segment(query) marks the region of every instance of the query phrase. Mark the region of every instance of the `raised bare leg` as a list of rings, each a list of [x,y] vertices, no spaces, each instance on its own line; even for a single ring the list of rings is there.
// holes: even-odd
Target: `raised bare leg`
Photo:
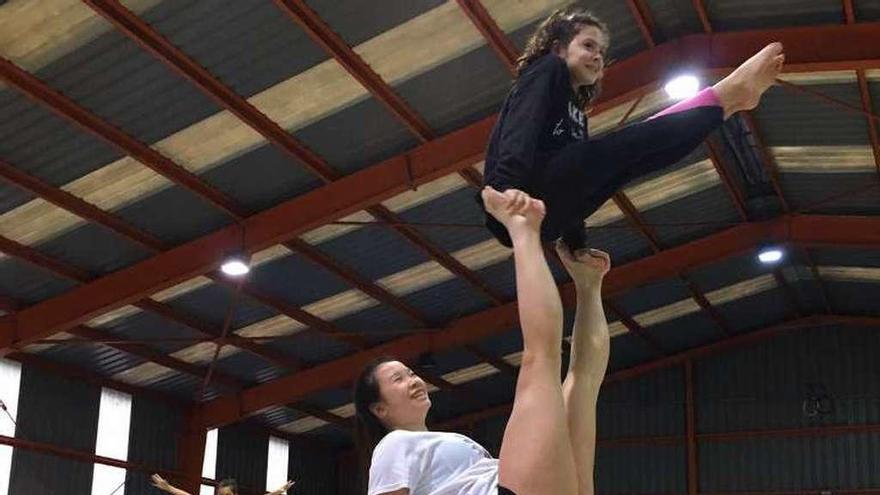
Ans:
[[[594,491],[594,472],[596,441],[596,415],[598,395],[606,370],[609,356],[610,338],[601,299],[601,286],[603,278],[610,268],[610,258],[607,253],[596,250],[585,249],[572,253],[559,242],[556,251],[576,285],[577,305],[571,344],[571,355],[568,373],[563,384],[563,393],[577,474],[579,495],[592,495]]]
[[[482,193],[486,210],[507,228],[513,243],[519,311],[524,347],[512,412],[505,430],[499,458],[499,483],[520,495],[574,495],[577,491],[577,480],[559,374],[561,366],[562,306],[556,286],[544,257],[539,229],[545,213],[544,204],[517,190],[510,190],[500,193],[488,187]]]
[[[777,42],[768,45],[746,61],[731,73],[713,86],[724,110],[724,119],[739,111],[751,110],[757,106],[763,93],[772,85],[782,68],[785,58],[782,44]]]

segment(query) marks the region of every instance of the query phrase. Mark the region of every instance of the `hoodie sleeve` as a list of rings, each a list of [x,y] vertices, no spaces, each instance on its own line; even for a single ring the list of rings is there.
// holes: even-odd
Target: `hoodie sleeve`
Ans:
[[[560,97],[559,91],[567,76],[565,62],[553,55],[548,55],[537,61],[517,80],[508,99],[504,120],[499,135],[497,172],[503,183],[512,187],[521,187],[528,183],[536,165],[536,152],[540,141],[549,127],[548,119],[553,102]]]

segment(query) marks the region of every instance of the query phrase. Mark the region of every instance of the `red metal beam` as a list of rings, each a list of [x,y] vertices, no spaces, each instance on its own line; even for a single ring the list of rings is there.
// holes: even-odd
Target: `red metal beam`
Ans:
[[[686,412],[685,416],[686,428],[686,445],[687,465],[686,474],[688,495],[696,495],[699,491],[699,476],[696,425],[696,413],[693,364],[692,360],[686,360],[684,365],[686,404],[685,403]]]
[[[460,7],[483,36],[489,46],[496,54],[512,75],[516,75],[516,62],[519,56],[519,51],[499,27],[492,17],[479,0],[456,0]]]
[[[704,31],[705,33],[710,34],[714,31],[713,30],[708,14],[704,5],[703,0],[693,0],[693,4],[694,8],[697,13]]]
[[[275,0],[275,4],[304,30],[309,37],[326,51],[423,142],[427,142],[435,137],[427,122],[416,113],[369,65],[302,0]]]
[[[642,37],[648,47],[653,49],[656,45],[652,34],[653,28],[653,22],[648,12],[648,9],[642,0],[626,0],[627,5],[642,35]]]
[[[847,24],[852,24],[856,22],[855,17],[855,12],[853,2],[853,0],[842,0],[844,15],[844,19]]]
[[[301,196],[246,220],[245,248],[251,252],[285,241],[306,231],[354,212],[405,190],[473,164],[481,153],[492,122],[489,118],[397,157],[385,161],[330,185]],[[660,79],[670,67],[689,59],[710,69],[726,69],[736,64],[769,39],[779,39],[786,43],[790,70],[811,70],[847,67],[880,67],[880,48],[873,41],[880,33],[880,23],[865,24],[850,26],[831,26],[690,36],[658,47],[616,64],[606,72],[605,102],[609,103]],[[25,314],[24,326],[29,326],[28,319],[37,314],[45,315],[44,330],[81,323],[91,317],[213,269],[223,252],[240,245],[240,230],[236,227],[228,227],[112,275],[39,306],[44,309],[49,306],[59,309],[66,307],[64,302],[90,295],[77,310],[58,311],[51,315],[38,310]],[[838,41],[815,48],[814,39],[834,39]]]
[[[869,118],[867,120],[869,131],[869,137],[872,148],[877,173],[880,174],[880,134],[877,123],[875,119]],[[864,70],[860,69],[856,71],[861,98],[862,109],[866,112],[873,113],[873,109],[872,100],[866,75]]]

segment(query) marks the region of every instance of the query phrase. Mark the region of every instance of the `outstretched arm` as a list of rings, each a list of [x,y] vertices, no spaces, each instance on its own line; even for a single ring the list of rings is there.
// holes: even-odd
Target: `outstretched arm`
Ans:
[[[172,495],[191,495],[187,492],[173,486],[158,474],[153,474],[151,478],[153,486],[168,493]]]
[[[267,493],[266,495],[282,495],[286,494],[289,489],[293,486],[295,482],[289,479],[284,485],[273,491]]]

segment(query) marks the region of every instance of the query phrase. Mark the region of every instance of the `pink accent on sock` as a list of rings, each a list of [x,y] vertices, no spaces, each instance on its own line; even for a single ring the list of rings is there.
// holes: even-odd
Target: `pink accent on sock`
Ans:
[[[704,89],[694,96],[675,104],[649,118],[651,119],[670,114],[684,111],[703,106],[721,106],[721,103],[713,87],[710,86]]]

